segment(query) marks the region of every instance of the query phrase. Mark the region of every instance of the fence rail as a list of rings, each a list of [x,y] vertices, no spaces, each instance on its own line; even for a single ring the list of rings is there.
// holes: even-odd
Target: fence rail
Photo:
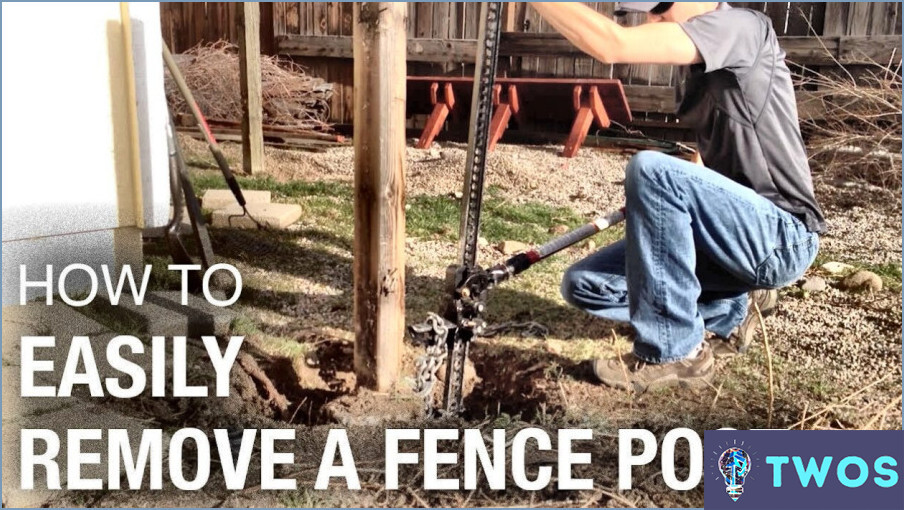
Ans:
[[[840,62],[851,69],[871,61],[886,62],[891,58],[901,59],[901,4],[889,2],[739,2],[731,5],[764,12],[772,21],[790,61],[800,65],[830,68]],[[673,88],[678,75],[670,65],[606,65],[585,56],[560,36],[525,3],[507,1],[504,13],[504,35],[500,72],[515,76],[594,77],[622,79],[636,118],[668,123],[674,107]],[[351,56],[352,4],[348,2],[261,2],[262,51],[290,56],[313,74],[335,84],[331,107],[332,121],[339,123],[351,123],[353,93]],[[413,2],[408,4],[409,75],[469,75],[476,47],[480,5],[472,2]],[[174,51],[182,52],[200,43],[222,40],[237,41],[236,4],[228,2],[160,3],[164,38]],[[612,2],[588,2],[597,12],[612,15]],[[628,25],[640,24],[643,15],[632,14],[621,21]]]

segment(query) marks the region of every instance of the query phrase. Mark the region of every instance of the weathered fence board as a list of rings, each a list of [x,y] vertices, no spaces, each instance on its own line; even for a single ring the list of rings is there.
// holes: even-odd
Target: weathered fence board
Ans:
[[[831,36],[822,38],[794,36],[779,36],[780,44],[786,52],[788,60],[801,65],[824,65],[834,63],[835,59],[844,64],[864,64],[874,61],[887,61],[896,55],[900,58],[901,37],[893,35],[883,36]],[[530,34],[526,33],[503,33],[499,56],[543,57],[550,60],[573,57],[584,54],[563,37],[553,33]],[[412,38],[407,41],[409,62],[450,62],[473,63],[476,52],[476,41],[467,39]],[[277,48],[281,54],[299,57],[322,57],[346,59],[352,57],[351,38],[336,36],[296,36],[277,36]],[[627,84],[638,85],[668,85],[668,83],[649,83],[650,66],[635,66],[634,70],[621,79]],[[668,69],[670,66],[656,66]]]

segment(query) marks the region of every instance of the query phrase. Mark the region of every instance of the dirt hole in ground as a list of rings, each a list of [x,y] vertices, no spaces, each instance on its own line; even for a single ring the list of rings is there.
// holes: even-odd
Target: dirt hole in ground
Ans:
[[[356,387],[353,342],[344,338],[318,339],[304,355],[292,358],[263,356],[257,361],[261,371],[272,383],[272,388],[280,395],[273,397],[272,390],[253,373],[248,377],[238,376],[244,387],[240,394],[257,402],[258,409],[265,407],[272,418],[295,425],[317,425],[337,423],[347,425],[368,425],[417,421],[424,417],[423,401],[411,389],[417,359],[422,350],[406,344],[400,384],[391,392],[377,393]],[[563,381],[585,380],[588,373],[586,366],[552,353],[523,357],[510,349],[486,345],[474,345],[466,369],[463,419],[480,420],[505,414],[525,420],[532,420],[559,414],[582,395],[573,396],[573,384],[566,386]],[[438,379],[434,388],[434,402],[441,405],[445,378],[445,364],[437,372]]]
[[[472,420],[482,420],[486,418],[507,415],[527,421],[534,421],[546,416],[556,415],[564,411],[575,397],[571,396],[574,381],[585,381],[589,379],[589,369],[587,363],[580,363],[550,352],[538,351],[527,357],[514,348],[478,344],[472,347],[471,357],[478,380],[472,390],[466,393],[465,401],[466,417]]]
[[[329,337],[310,342],[304,354],[288,357],[261,355],[257,361],[261,375],[256,375],[240,364],[241,372],[234,377],[244,389],[240,393],[266,407],[268,416],[275,420],[287,422],[294,426],[307,426],[329,424],[358,425],[375,425],[389,423],[409,422],[423,417],[423,403],[410,388],[410,377],[413,373],[414,364],[407,351],[403,361],[402,379],[397,387],[387,393],[377,393],[358,387],[354,366],[354,343],[346,338]]]

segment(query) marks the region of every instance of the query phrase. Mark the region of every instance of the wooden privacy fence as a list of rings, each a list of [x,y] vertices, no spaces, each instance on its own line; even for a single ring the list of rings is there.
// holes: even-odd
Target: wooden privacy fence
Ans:
[[[771,18],[790,62],[824,71],[842,63],[852,72],[871,61],[887,62],[892,58],[900,62],[901,40],[901,3],[881,2],[739,2],[731,5],[762,11]],[[629,102],[640,124],[667,126],[673,122],[675,73],[671,65],[619,65],[603,64],[587,57],[560,36],[525,3],[509,2],[505,6],[500,72],[510,76],[539,76],[617,78],[624,83]],[[337,123],[351,123],[353,119],[352,48],[352,4],[348,2],[261,2],[261,47],[263,52],[291,56],[309,72],[335,84],[331,107],[331,120]],[[408,6],[408,72],[412,75],[472,75],[479,18],[479,4],[471,2],[410,2]],[[161,3],[161,12],[164,38],[175,52],[182,52],[199,43],[222,39],[236,41],[236,4],[225,2]],[[587,2],[597,11],[611,16],[614,4],[609,2]],[[643,15],[632,14],[621,22],[630,25],[642,22]]]

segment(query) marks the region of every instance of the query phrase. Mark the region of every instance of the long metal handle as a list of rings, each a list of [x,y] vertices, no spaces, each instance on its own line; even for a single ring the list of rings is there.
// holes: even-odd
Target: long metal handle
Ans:
[[[564,249],[580,242],[603,230],[624,220],[625,216],[624,208],[623,208],[606,215],[550,241],[534,250],[539,256],[538,261],[546,258]]]
[[[592,236],[599,232],[624,221],[626,209],[622,208],[611,212],[593,221],[552,240],[539,247],[515,255],[503,263],[493,267],[489,270],[497,284],[526,270],[534,264],[551,256]]]
[[[229,187],[240,206],[245,207],[246,201],[240,187],[229,166],[227,159],[217,143],[199,107],[185,81],[165,41],[163,47],[163,53],[164,61],[194,117],[198,127],[205,139]]]

